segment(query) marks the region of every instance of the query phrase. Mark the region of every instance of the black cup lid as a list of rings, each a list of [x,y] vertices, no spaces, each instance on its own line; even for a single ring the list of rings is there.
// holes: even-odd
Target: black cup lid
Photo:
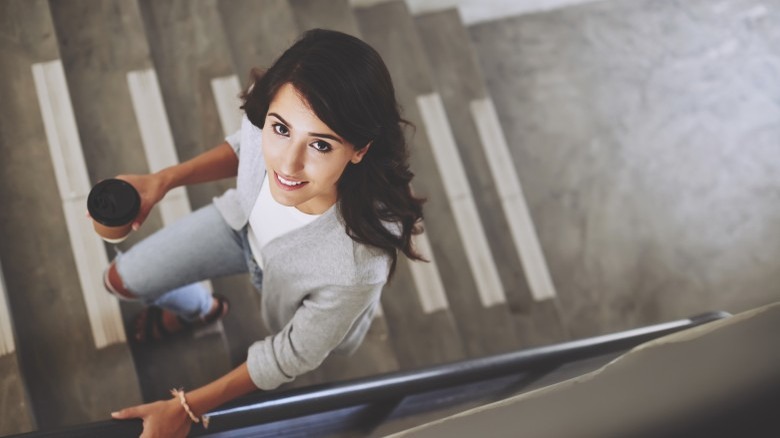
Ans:
[[[132,185],[122,180],[116,179],[108,179],[100,182],[91,189],[87,201],[88,210],[92,218],[98,222],[106,226],[119,226],[127,224],[137,216],[140,208],[140,197],[138,193]]]

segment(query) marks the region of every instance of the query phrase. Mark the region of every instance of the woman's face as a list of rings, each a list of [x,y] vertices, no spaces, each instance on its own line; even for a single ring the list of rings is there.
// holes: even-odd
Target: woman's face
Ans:
[[[283,205],[292,206],[307,214],[322,214],[337,201],[337,183],[348,163],[359,163],[369,148],[365,147],[359,151],[336,134],[318,118],[291,84],[285,84],[279,90],[269,106],[262,132],[264,158],[268,174],[271,194],[276,201]]]

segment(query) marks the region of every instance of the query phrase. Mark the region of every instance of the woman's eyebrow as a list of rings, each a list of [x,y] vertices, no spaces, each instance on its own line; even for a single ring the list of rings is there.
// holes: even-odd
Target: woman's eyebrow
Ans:
[[[342,144],[343,144],[343,140],[336,136],[332,134],[324,133],[318,133],[310,132],[309,134],[310,136],[319,137],[330,139]],[[272,116],[280,120],[284,124],[292,129],[292,125],[289,123],[282,117],[278,114],[273,112],[269,112],[267,116]]]

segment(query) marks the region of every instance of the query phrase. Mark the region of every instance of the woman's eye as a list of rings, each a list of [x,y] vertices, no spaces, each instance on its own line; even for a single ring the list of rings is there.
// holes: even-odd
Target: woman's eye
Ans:
[[[272,126],[275,133],[280,135],[287,136],[289,133],[289,129],[285,126],[281,124],[277,123],[272,124]]]
[[[311,144],[311,146],[315,149],[320,152],[329,152],[333,149],[329,143],[319,140],[321,141],[316,141]]]

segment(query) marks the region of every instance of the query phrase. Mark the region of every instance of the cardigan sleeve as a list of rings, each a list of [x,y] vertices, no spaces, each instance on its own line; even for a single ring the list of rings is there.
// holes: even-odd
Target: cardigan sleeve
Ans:
[[[230,135],[225,137],[225,141],[232,147],[236,155],[236,156],[240,156],[240,148],[241,130],[239,130]]]
[[[384,282],[377,284],[350,286],[327,286],[307,296],[281,331],[253,344],[249,349],[247,363],[251,379],[258,388],[266,390],[274,389],[283,383],[291,381],[297,376],[317,368],[331,352],[339,345],[362,318],[368,317],[380,295]]]

